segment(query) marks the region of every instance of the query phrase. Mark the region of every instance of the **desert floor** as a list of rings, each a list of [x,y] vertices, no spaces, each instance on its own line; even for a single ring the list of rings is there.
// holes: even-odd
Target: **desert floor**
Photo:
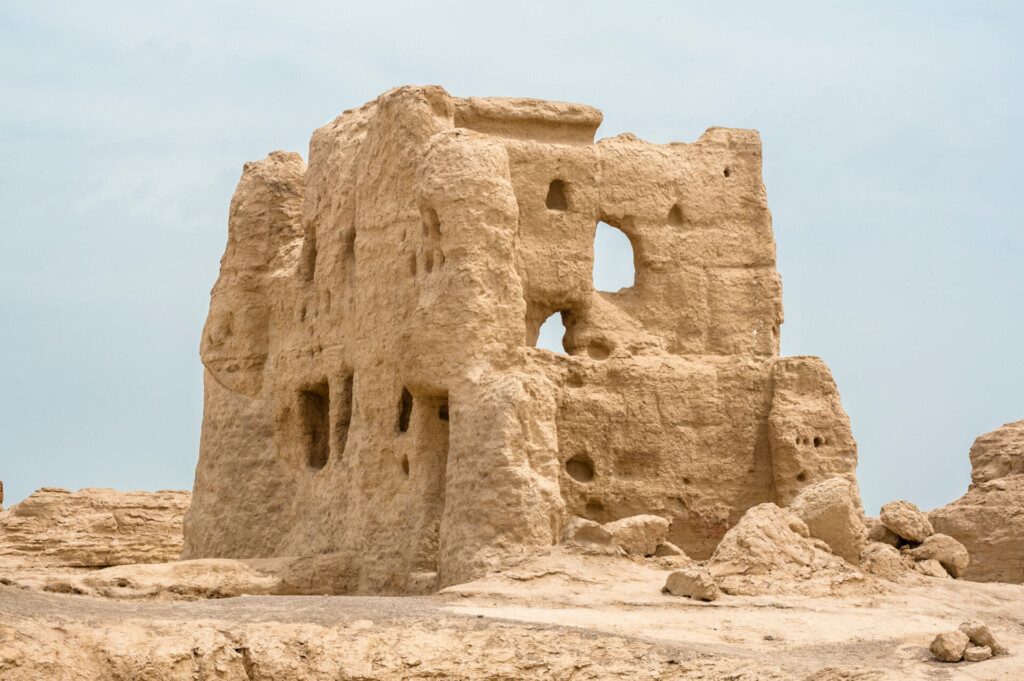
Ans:
[[[819,595],[724,596],[708,604],[660,593],[668,571],[661,566],[607,557],[560,556],[531,559],[487,578],[422,597],[313,596],[254,596],[192,601],[117,600],[0,586],[0,679],[26,679],[520,679],[676,678],[696,679],[1024,679],[1024,586],[926,578],[869,592]],[[979,663],[944,664],[933,660],[927,647],[935,635],[976,617],[987,622],[1011,654]]]

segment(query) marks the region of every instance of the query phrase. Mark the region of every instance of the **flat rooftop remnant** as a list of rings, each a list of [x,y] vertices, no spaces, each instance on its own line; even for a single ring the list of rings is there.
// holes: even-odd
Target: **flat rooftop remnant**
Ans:
[[[670,522],[666,539],[696,559],[707,558],[745,511],[766,501],[786,506],[806,486],[839,475],[855,485],[856,446],[831,373],[817,357],[780,357],[781,289],[757,131],[711,128],[694,143],[650,144],[629,133],[593,142],[602,114],[593,107],[529,99],[453,97],[438,86],[396,88],[315,131],[306,164],[298,153],[278,152],[246,165],[231,203],[227,242],[200,347],[206,371],[203,431],[192,504],[186,517],[184,558],[340,555],[351,592],[400,593],[469,581],[508,557],[554,545],[571,515],[604,523],[634,515],[655,514]],[[594,233],[600,221],[625,234],[633,250],[634,284],[615,292],[594,290]],[[535,347],[541,324],[556,313],[565,324],[564,355]]]

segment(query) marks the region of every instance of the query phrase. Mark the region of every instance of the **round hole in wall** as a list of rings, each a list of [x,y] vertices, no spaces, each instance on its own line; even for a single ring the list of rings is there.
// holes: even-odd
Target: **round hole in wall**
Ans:
[[[797,481],[802,482],[806,481],[807,477],[806,473],[804,471],[800,471],[797,475],[796,477]]]
[[[587,502],[584,511],[585,517],[593,520],[602,515],[604,511],[603,505],[600,500],[592,499]]]
[[[802,438],[800,437],[796,437],[795,439],[795,443],[796,445],[800,445],[802,442]]]
[[[730,177],[731,173],[731,170],[728,166],[724,168],[723,173],[724,177]]]
[[[590,358],[596,360],[603,360],[608,358],[611,353],[610,347],[599,341],[594,341],[587,346],[587,352]]]
[[[813,439],[813,445],[816,447],[820,447],[823,443],[824,445],[824,439],[820,436],[815,436]]]
[[[410,470],[410,465],[409,460],[407,456],[403,456],[401,463],[401,468],[404,475],[408,477]]]
[[[565,463],[566,471],[570,477],[579,482],[588,482],[593,479],[594,475],[593,465],[587,460],[580,458],[572,458]]]

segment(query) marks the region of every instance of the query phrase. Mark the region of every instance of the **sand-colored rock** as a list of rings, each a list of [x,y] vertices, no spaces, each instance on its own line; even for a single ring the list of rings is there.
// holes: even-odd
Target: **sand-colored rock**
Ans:
[[[604,529],[610,533],[616,545],[623,549],[627,555],[640,556],[653,556],[664,539],[669,528],[669,521],[659,516],[649,515],[639,515],[625,518],[603,525]]]
[[[928,577],[947,579],[952,578],[949,573],[938,560],[932,559],[925,559],[915,562],[913,565],[915,571]]]
[[[1006,647],[999,643],[990,629],[985,623],[979,620],[970,620],[959,625],[959,630],[966,634],[974,646],[986,647],[990,649],[994,655],[1005,655],[1010,653]]]
[[[987,646],[969,646],[965,650],[963,656],[963,660],[970,662],[980,662],[990,659],[993,655],[991,648]]]
[[[1024,583],[1024,420],[1007,425],[977,438],[970,451],[973,481],[965,495],[943,507],[929,512],[929,518],[936,531],[951,536],[964,545],[970,556],[970,562],[963,574],[963,578],[976,581],[994,581]]]
[[[908,501],[898,500],[887,503],[881,507],[880,522],[891,531],[903,539],[910,542],[922,542],[934,532],[927,516],[919,510],[917,506]]]
[[[182,549],[182,523],[190,498],[189,492],[179,491],[141,492],[121,492],[110,489],[88,488],[73,492],[58,488],[42,488],[18,504],[0,513],[0,557],[40,565],[98,567],[137,563],[158,563],[177,559]]]
[[[861,582],[864,577],[844,560],[816,546],[802,520],[770,502],[751,508],[734,528],[729,530],[707,563],[707,567],[721,590],[729,594],[745,594],[826,591],[839,584]]]
[[[864,520],[868,531],[866,539],[870,542],[876,542],[890,545],[897,548],[903,540],[883,524],[881,523],[880,519],[873,517],[869,517]]]
[[[810,536],[824,541],[835,554],[857,565],[866,542],[866,530],[856,488],[851,482],[844,478],[832,478],[807,487],[800,492],[789,507],[790,511],[806,523]]]
[[[954,631],[938,634],[929,646],[932,653],[938,661],[953,663],[961,661],[965,651],[969,643],[969,639],[967,635],[960,631]]]
[[[970,561],[967,549],[958,541],[947,535],[936,533],[925,539],[922,544],[907,551],[916,560],[934,559],[938,561],[952,577],[957,578],[961,577],[968,566]]]
[[[675,596],[681,596],[703,601],[713,601],[718,598],[719,592],[710,572],[705,568],[698,566],[689,566],[673,571],[668,577],[662,590]]]
[[[563,543],[572,544],[587,549],[594,549],[607,550],[616,548],[615,540],[611,532],[599,523],[585,518],[575,516],[569,518],[562,532],[561,538]]]
[[[897,581],[908,571],[899,551],[891,545],[878,542],[868,542],[862,550],[859,562],[861,569],[867,572],[884,578],[891,581]]]
[[[778,358],[782,306],[771,221],[761,176],[761,144],[755,131],[711,128],[694,143],[651,144],[629,134],[593,142],[602,114],[589,106],[524,99],[452,97],[439,86],[397,88],[319,128],[310,142],[308,163],[285,151],[245,165],[231,205],[226,246],[200,348],[205,372],[204,420],[193,502],[185,522],[184,557],[260,558],[347,553],[350,592],[401,592],[419,574],[437,573],[441,587],[482,575],[504,559],[556,544],[570,514],[605,523],[644,513],[669,521],[667,540],[703,560],[748,508],[764,502],[788,503],[808,484],[838,476],[855,483],[856,446],[831,373],[817,357]],[[635,285],[616,292],[596,291],[593,284],[594,242],[598,220],[624,231],[634,247]],[[565,324],[565,356],[534,347],[542,321],[558,313]]]
[[[685,552],[676,545],[669,542],[662,542],[657,545],[654,554],[657,557],[676,557],[685,556]]]

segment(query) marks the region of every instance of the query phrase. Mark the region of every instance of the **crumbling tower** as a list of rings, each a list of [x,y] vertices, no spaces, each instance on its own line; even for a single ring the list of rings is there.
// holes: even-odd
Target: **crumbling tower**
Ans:
[[[711,128],[694,143],[650,144],[628,134],[592,142],[602,114],[589,106],[524,99],[452,97],[440,87],[402,87],[339,117],[313,134],[307,167],[298,154],[278,152],[246,165],[231,204],[228,240],[201,345],[206,387],[200,459],[186,527],[185,556],[255,557],[336,553],[351,591],[401,592],[436,576],[441,586],[473,578],[505,556],[554,544],[568,514],[606,521],[642,512],[670,519],[669,540],[700,559],[748,507],[767,500],[785,504],[805,485],[839,474],[855,482],[856,447],[831,374],[816,357],[778,358],[782,306],[771,221],[761,177],[761,147],[756,131]],[[594,235],[599,220],[623,231],[634,248],[635,285],[617,292],[595,292],[592,282]],[[559,312],[565,324],[565,356],[534,347],[542,321]]]

